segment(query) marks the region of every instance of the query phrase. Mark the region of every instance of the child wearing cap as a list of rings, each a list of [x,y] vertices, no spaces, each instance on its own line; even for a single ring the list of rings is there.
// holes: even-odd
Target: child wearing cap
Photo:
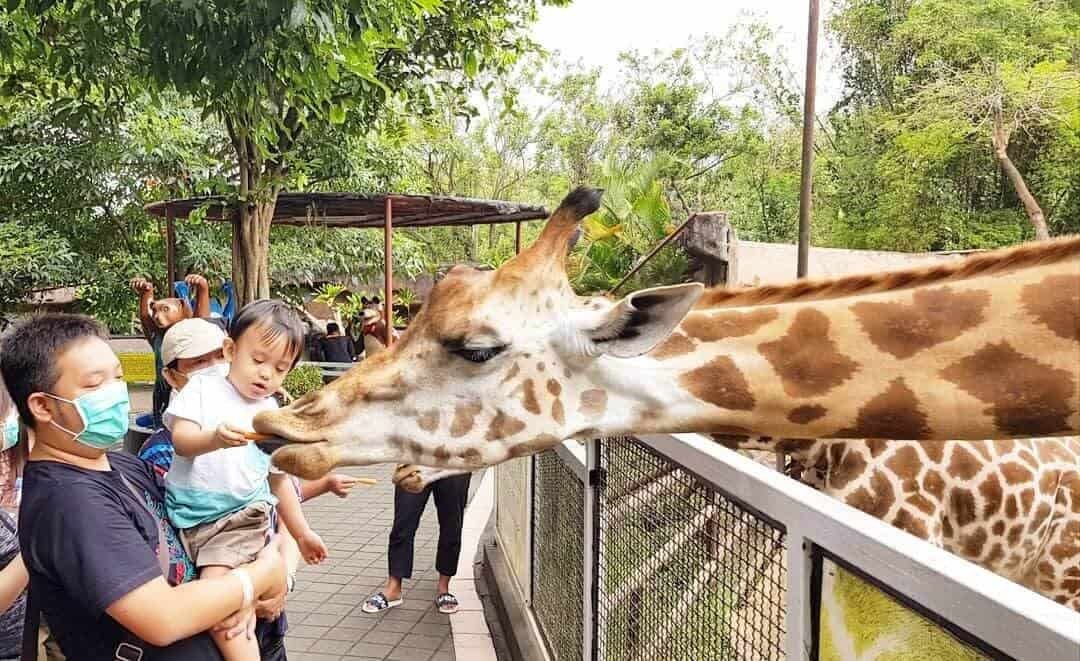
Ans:
[[[166,478],[166,508],[169,519],[181,532],[182,540],[202,579],[224,575],[259,553],[267,541],[273,507],[296,541],[305,560],[315,565],[327,557],[326,546],[305,520],[295,491],[285,474],[272,470],[269,458],[246,437],[256,413],[278,407],[274,395],[299,358],[305,336],[302,325],[293,311],[281,301],[263,300],[246,305],[235,318],[229,337],[222,339],[222,354],[227,363],[227,371],[211,363],[196,374],[186,376],[186,384],[166,410],[162,423],[171,431],[176,455]],[[225,632],[214,632],[214,640],[227,661],[259,659],[256,641],[243,637],[229,639]],[[201,333],[186,343],[201,345],[191,351],[207,349],[212,345]],[[253,612],[244,612],[240,620],[254,617]]]

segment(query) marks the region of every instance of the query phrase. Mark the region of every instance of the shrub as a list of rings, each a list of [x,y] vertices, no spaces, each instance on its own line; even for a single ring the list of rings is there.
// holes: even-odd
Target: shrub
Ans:
[[[323,383],[321,371],[317,366],[309,365],[301,365],[290,372],[286,377],[283,386],[286,391],[295,398],[299,398],[309,393],[322,387]]]

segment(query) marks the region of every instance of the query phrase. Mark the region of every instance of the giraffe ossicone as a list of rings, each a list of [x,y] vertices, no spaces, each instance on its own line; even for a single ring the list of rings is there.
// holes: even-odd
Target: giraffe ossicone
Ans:
[[[403,337],[388,350],[365,361],[334,382],[284,408],[256,416],[255,430],[281,437],[289,444],[274,453],[274,463],[302,477],[315,477],[341,464],[408,463],[447,469],[473,469],[545,450],[567,438],[654,432],[703,432],[795,438],[980,439],[1070,435],[1080,430],[1080,238],[1068,238],[975,255],[959,262],[911,270],[731,291],[690,284],[636,291],[619,301],[575,296],[566,277],[566,257],[581,219],[599,207],[600,191],[578,188],[565,199],[530,248],[494,271],[457,266],[438,282]]]

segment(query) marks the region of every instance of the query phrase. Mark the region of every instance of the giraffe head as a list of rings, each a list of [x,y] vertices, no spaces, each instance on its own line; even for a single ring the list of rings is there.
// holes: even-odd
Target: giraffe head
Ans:
[[[567,252],[576,240],[581,219],[599,208],[601,191],[581,188],[567,196],[532,246],[496,270],[455,266],[433,288],[425,304],[402,337],[390,349],[362,362],[336,381],[282,409],[262,413],[254,420],[257,431],[283,439],[287,445],[276,450],[273,461],[282,469],[305,478],[318,476],[338,465],[405,462],[453,468],[475,468],[543,450],[573,436],[586,434],[602,421],[605,430],[631,424],[638,412],[626,410],[608,398],[607,383],[613,391],[642,378],[629,363],[667,337],[704,291],[699,283],[641,290],[618,301],[579,297],[571,290],[566,273]]]

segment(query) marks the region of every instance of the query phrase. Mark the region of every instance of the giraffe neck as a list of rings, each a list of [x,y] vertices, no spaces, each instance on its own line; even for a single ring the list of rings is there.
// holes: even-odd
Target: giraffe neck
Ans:
[[[1077,385],[1080,360],[1080,262],[1074,258],[1009,272],[869,294],[800,302],[696,309],[685,318],[675,333],[648,355],[630,362],[638,374],[610,390],[635,390],[624,404],[636,410],[626,431],[680,432],[695,431],[788,438],[876,438],[906,440],[982,439],[1064,435],[1080,431],[1080,393]]]

